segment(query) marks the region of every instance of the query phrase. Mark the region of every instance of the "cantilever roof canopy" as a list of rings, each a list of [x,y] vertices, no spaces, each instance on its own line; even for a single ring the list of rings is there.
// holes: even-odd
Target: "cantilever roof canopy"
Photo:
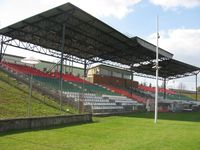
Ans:
[[[171,79],[180,78],[193,75],[198,73],[200,70],[200,68],[184,63],[174,59],[169,59],[171,60],[164,60],[159,62],[159,68],[160,66],[159,72],[159,76],[163,78]],[[151,64],[135,67],[133,68],[136,72],[155,76],[155,72],[154,65],[156,64],[152,64],[151,62]]]
[[[96,18],[92,16],[75,6],[69,3],[60,6],[39,14],[14,24],[0,30],[0,34],[10,37],[14,39],[18,39],[21,41],[30,43],[58,51],[60,51],[61,48],[62,27],[64,23],[66,27],[65,34],[65,46],[64,53],[90,60],[97,57],[103,60],[108,60],[119,63],[129,65],[133,64],[147,61],[155,59],[155,48],[152,48],[152,45],[143,40],[136,37],[133,40],[123,34],[104,23]],[[161,49],[159,57],[162,59],[168,58],[172,58],[172,54]]]
[[[12,45],[8,43],[16,39],[25,43],[29,43],[40,46],[45,48],[50,49],[61,52],[61,46],[63,26],[65,26],[65,38],[64,53],[75,56],[82,59],[86,59],[95,62],[102,62],[107,60],[130,66],[134,64],[142,64],[142,67],[134,68],[142,73],[152,74],[151,69],[146,66],[143,66],[147,62],[153,62],[155,59],[155,53],[156,47],[153,45],[138,37],[130,38],[109,26],[96,18],[92,16],[75,6],[70,3],[65,4],[60,6],[39,14],[4,28],[0,30],[0,35],[11,38],[9,40],[3,41],[5,43],[3,44]],[[159,49],[159,60],[168,60],[173,58],[173,54],[163,50],[164,49]],[[173,72],[172,67],[166,67],[166,69],[169,69],[169,72]],[[173,62],[169,61],[169,64],[173,65]],[[191,71],[186,69],[184,72]],[[35,46],[31,46],[32,49]],[[192,68],[194,66],[189,66]]]

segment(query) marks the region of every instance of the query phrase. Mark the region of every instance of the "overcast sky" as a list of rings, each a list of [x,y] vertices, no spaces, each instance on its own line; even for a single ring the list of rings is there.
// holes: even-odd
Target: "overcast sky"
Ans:
[[[0,28],[1,28],[36,14],[65,3],[70,2],[103,21],[116,29],[121,32],[129,36],[138,36],[150,42],[155,44],[156,17],[157,13],[159,15],[160,33],[161,37],[159,41],[159,46],[164,49],[174,54],[174,58],[196,66],[200,67],[200,0],[0,0]],[[182,82],[186,85],[188,89],[194,90],[194,77],[169,82],[168,87],[177,87],[180,82]],[[32,55],[29,53],[24,53],[24,51],[18,51],[17,55]],[[12,48],[9,48],[7,52],[9,53],[16,54],[16,50],[15,53]],[[148,79],[144,79],[142,80],[148,82]]]

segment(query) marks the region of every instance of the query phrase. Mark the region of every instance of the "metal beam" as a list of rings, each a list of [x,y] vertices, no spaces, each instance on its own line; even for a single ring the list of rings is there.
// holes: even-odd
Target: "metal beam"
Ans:
[[[87,67],[86,59],[85,58],[84,65],[84,77],[87,77],[87,69],[86,71]]]
[[[197,86],[198,73],[195,75],[195,81],[196,85],[195,83],[196,89],[196,102],[198,99],[198,84]]]
[[[29,44],[31,43],[24,42],[17,40],[14,40],[10,41],[8,43],[6,42],[3,44],[5,45],[14,47],[30,51],[35,52],[41,54],[42,54],[53,57],[58,58],[60,59],[61,53],[57,51],[50,49],[44,48],[40,46],[33,44]],[[84,60],[80,58],[76,57],[74,57],[74,62],[81,64],[84,64]],[[71,55],[64,54],[64,60],[70,60],[69,58]]]
[[[166,98],[166,79],[165,77],[163,83],[164,81],[164,96],[163,94],[164,101]]]
[[[195,70],[197,71],[193,71],[189,73],[188,71],[188,73],[180,74],[172,76],[168,76],[168,80],[170,80],[182,78],[186,77],[193,76],[199,72],[199,70]]]
[[[3,59],[3,57],[7,48],[7,45],[4,44],[4,40],[3,35],[1,40],[0,47],[0,63]]]
[[[0,46],[0,63],[2,61],[3,55],[3,41],[1,41]]]
[[[133,93],[133,73],[132,66],[130,67],[131,73],[131,96]]]
[[[61,43],[61,56],[60,71],[60,111],[62,111],[62,92],[63,88],[62,90],[63,82],[62,76],[63,72],[63,57],[65,42],[65,24],[63,24],[62,34]]]

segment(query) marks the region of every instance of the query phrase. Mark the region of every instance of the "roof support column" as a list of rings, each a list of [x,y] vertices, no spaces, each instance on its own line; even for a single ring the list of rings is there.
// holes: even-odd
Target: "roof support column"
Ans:
[[[3,41],[1,41],[0,48],[0,63],[2,61],[3,57]]]
[[[85,58],[84,60],[84,71],[82,85],[82,95],[81,96],[79,95],[78,110],[79,114],[80,113],[84,112],[84,108],[85,110],[83,103],[85,99],[85,95],[84,97],[85,93],[85,79],[87,76],[87,68],[86,70],[87,66],[87,63]]]
[[[71,72],[73,76],[73,66],[74,68],[73,63],[74,59],[73,61],[73,56],[71,56],[71,62],[72,60],[71,65]]]
[[[133,93],[133,71],[131,66],[131,96]]]
[[[61,46],[61,54],[60,69],[60,111],[62,111],[62,96],[63,92],[62,94],[63,90],[62,92],[63,88],[62,90],[63,86],[62,74],[63,72],[63,57],[65,42],[65,31],[66,27],[65,24],[63,24],[62,31]]]
[[[198,74],[199,73],[195,74],[195,79],[196,85],[195,83],[196,89],[196,102],[198,99],[198,89],[197,80]]]
[[[164,81],[164,88],[163,95],[164,93],[163,97],[165,101],[166,97],[166,79],[165,77],[163,83]]]
[[[87,66],[86,59],[84,59],[84,77],[87,77]]]

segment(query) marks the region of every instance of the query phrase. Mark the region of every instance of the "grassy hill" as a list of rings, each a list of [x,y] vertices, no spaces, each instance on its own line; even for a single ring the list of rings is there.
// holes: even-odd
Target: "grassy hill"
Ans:
[[[26,85],[18,81],[4,73],[4,72],[0,71],[0,118],[8,118],[23,117],[27,116],[28,109],[27,111],[27,109],[29,97],[29,87]],[[75,113],[76,111],[68,106],[64,106],[62,112],[59,109],[59,104],[54,100],[46,96],[42,95],[36,91],[33,90],[33,95],[31,99],[32,101],[32,115],[34,116],[38,116],[57,115],[61,114]],[[69,112],[66,111],[68,108]]]
[[[182,90],[176,89],[172,89],[175,91],[179,94],[186,96],[192,99],[192,100],[196,100],[196,93],[193,91]],[[197,98],[198,101],[200,101],[200,93],[198,93]]]
[[[37,149],[48,150],[108,150],[112,149],[117,150],[200,150],[200,136],[199,132],[200,128],[200,113],[198,112],[190,113],[158,113],[158,123],[154,125],[153,113],[137,113],[132,115],[118,116],[106,117],[94,118],[94,123],[77,125],[51,129],[41,130],[35,130],[12,132],[8,133],[0,134],[0,144],[2,150],[20,150],[24,149],[35,150]]]
[[[183,93],[185,94],[182,94],[193,99],[194,100],[196,100],[196,94]],[[197,95],[197,100],[200,101],[200,94]]]

